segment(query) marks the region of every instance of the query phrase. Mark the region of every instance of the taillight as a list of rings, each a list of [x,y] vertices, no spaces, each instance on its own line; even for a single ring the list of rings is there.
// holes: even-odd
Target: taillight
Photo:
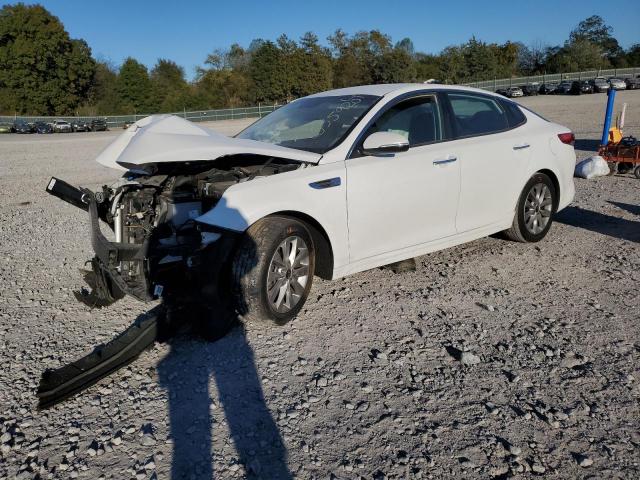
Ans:
[[[561,142],[568,145],[572,145],[572,147],[575,143],[575,136],[573,132],[568,132],[566,133],[562,133],[558,134],[558,137]]]

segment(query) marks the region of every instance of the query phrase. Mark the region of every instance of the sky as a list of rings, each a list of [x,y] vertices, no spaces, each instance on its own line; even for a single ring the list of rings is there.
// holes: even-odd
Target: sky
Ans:
[[[528,45],[539,42],[551,45],[562,44],[574,27],[583,19],[594,14],[600,15],[613,29],[613,34],[624,48],[640,41],[640,2],[636,0],[597,1],[591,0],[574,1],[570,0],[499,1],[455,0],[432,2],[425,0],[367,0],[363,1],[307,0],[237,0],[233,1],[197,0],[109,1],[46,0],[38,2],[62,21],[72,38],[81,38],[87,41],[95,58],[111,61],[118,66],[129,55],[151,68],[159,58],[168,58],[183,66],[188,77],[192,79],[196,66],[202,65],[208,53],[238,43],[246,48],[254,37],[275,40],[282,32],[297,40],[307,31],[314,31],[325,45],[327,36],[339,28],[347,32],[378,29],[391,36],[394,42],[408,36],[413,40],[416,51],[438,53],[446,46],[465,42],[473,35],[486,42],[520,41]]]

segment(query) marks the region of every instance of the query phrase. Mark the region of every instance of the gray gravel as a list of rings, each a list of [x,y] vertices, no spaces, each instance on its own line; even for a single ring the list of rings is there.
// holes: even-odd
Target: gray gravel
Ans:
[[[35,392],[41,371],[71,360],[112,337],[151,307],[128,298],[107,309],[92,311],[75,301],[72,291],[83,285],[78,269],[91,255],[85,215],[43,192],[50,175],[93,188],[115,179],[114,173],[91,160],[118,132],[39,136],[0,136],[0,478],[12,478],[221,478],[388,479],[397,478],[495,478],[548,476],[554,478],[640,478],[640,288],[640,181],[629,175],[576,181],[576,202],[559,216],[546,240],[533,246],[489,238],[416,259],[417,271],[395,274],[387,269],[376,269],[333,282],[316,281],[304,311],[287,327],[262,330],[238,328],[214,344],[183,336],[152,348],[134,363],[63,404],[41,413],[35,409]],[[605,95],[527,98],[521,102],[576,131],[580,157],[599,139]],[[629,102],[626,132],[640,137],[640,92],[622,92],[617,100]],[[248,122],[212,124],[230,134]]]

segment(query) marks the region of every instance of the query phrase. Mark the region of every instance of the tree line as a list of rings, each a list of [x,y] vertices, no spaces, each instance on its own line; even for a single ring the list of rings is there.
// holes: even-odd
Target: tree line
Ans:
[[[460,83],[516,76],[633,66],[640,66],[640,43],[623,50],[613,35],[612,29],[600,16],[590,16],[578,24],[562,46],[550,46],[539,42],[529,46],[519,42],[487,43],[473,37],[463,44],[447,47],[438,54],[418,53],[409,37],[394,43],[389,35],[377,30],[349,34],[338,28],[323,45],[314,33],[308,32],[296,41],[283,34],[275,40],[254,39],[246,48],[236,43],[225,49],[217,49],[207,56],[192,81],[188,81],[183,67],[169,59],[159,59],[151,70],[130,56],[119,66],[92,57],[91,49],[84,40],[71,38],[58,18],[52,15],[43,6],[18,3],[0,8],[0,114],[56,115],[71,114],[92,115],[148,113],[235,107],[282,102],[327,89],[374,83],[417,82],[433,79],[446,83]]]

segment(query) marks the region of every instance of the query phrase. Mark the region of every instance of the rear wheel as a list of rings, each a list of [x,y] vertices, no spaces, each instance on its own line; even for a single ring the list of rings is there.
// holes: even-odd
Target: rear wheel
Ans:
[[[232,265],[232,291],[236,310],[246,320],[256,322],[266,322],[282,325],[295,318],[305,303],[311,288],[315,265],[315,250],[311,235],[303,223],[289,217],[268,217],[259,221],[248,229],[234,257]]]
[[[634,174],[636,178],[640,179],[640,165],[637,165],[634,170]]]
[[[621,174],[625,174],[630,172],[634,170],[634,164],[629,162],[619,162],[617,172]]]
[[[509,239],[520,242],[537,242],[543,239],[550,229],[557,202],[555,185],[547,175],[537,172],[526,184],[519,199],[511,228],[504,232]]]

